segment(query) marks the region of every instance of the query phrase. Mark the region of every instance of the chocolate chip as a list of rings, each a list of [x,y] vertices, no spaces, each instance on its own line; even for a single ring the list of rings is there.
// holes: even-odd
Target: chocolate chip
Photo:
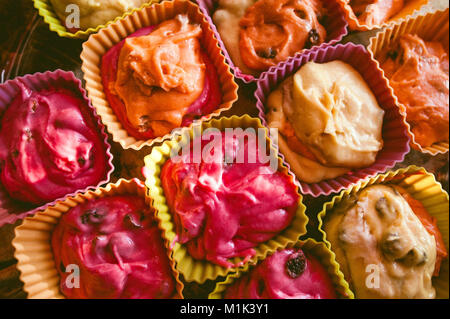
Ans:
[[[257,55],[263,58],[268,59],[272,59],[276,57],[277,53],[278,52],[274,49],[272,48],[268,48],[266,49],[257,51]]]
[[[296,278],[303,274],[306,268],[306,258],[303,252],[299,250],[298,252],[290,256],[287,262],[286,263],[286,269],[287,273],[290,277],[295,279]]]

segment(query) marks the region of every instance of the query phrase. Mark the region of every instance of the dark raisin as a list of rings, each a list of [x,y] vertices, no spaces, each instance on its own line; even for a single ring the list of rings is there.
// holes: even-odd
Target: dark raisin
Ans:
[[[265,284],[264,279],[263,281],[262,279],[258,281],[258,293],[260,297],[264,292],[265,288]]]
[[[83,165],[87,162],[86,161],[83,157],[79,157],[78,160],[77,160],[80,165],[81,166],[85,166]]]
[[[14,157],[18,157],[19,155],[19,151],[16,149],[12,151],[12,156]]]
[[[89,209],[88,211],[87,209],[83,215],[81,215],[81,221],[83,224],[92,223],[100,223],[102,218],[105,216],[103,214],[99,214],[97,210],[95,209]]]
[[[387,57],[393,60],[396,60],[398,56],[398,52],[395,50],[391,50],[387,52]]]
[[[329,19],[327,15],[324,15],[319,18],[317,19],[319,19],[319,23],[323,26],[328,24],[328,19]]]
[[[405,265],[410,267],[423,265],[427,260],[427,256],[426,252],[422,249],[416,247],[410,250],[409,250],[405,257],[404,256],[401,260]]]
[[[388,215],[390,211],[388,204],[388,203],[385,197],[382,197],[378,199],[375,205],[375,208],[378,213],[381,217],[384,217]]]
[[[400,257],[403,247],[400,237],[398,233],[388,233],[383,240],[381,244],[381,248],[385,255],[391,259],[395,260],[395,259]]]
[[[34,100],[32,102],[32,107],[31,109],[32,113],[36,113],[35,112],[37,108],[37,102],[38,101]]]
[[[272,59],[276,57],[277,53],[277,51],[272,48],[268,48],[266,49],[265,49],[257,51],[257,55],[263,58],[268,59]]]
[[[310,48],[315,45],[319,43],[320,37],[316,29],[311,29],[308,34],[308,39],[307,39],[305,47]]]
[[[286,263],[286,269],[287,273],[290,277],[295,279],[301,275],[302,275],[306,268],[306,258],[303,252],[299,250],[296,254],[291,255],[287,262]]]
[[[306,14],[305,11],[301,10],[294,10],[294,12],[300,19],[304,19],[306,18]]]
[[[139,214],[140,217],[139,221],[141,222],[145,220],[146,216],[145,212],[144,211],[140,211]]]
[[[67,271],[66,270],[66,269],[62,261],[61,260],[59,267],[60,267],[60,271],[63,272]]]
[[[146,115],[139,117],[139,123],[138,128],[139,132],[145,132],[149,130],[149,117]]]
[[[30,141],[33,137],[31,130],[29,128],[25,128],[25,133],[27,137],[27,140]]]

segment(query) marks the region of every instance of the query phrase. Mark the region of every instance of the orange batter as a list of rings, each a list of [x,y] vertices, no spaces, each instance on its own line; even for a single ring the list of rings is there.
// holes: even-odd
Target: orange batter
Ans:
[[[173,19],[162,22],[150,35],[128,38],[125,42],[120,54],[118,66],[117,78],[113,89],[125,104],[127,116],[131,124],[141,132],[151,129],[155,136],[162,136],[181,126],[183,118],[189,107],[201,94],[204,86],[205,76],[205,66],[201,57],[200,39],[202,32],[200,25],[190,24],[187,16],[180,15]]]
[[[436,251],[437,249],[436,262],[433,276],[439,276],[440,266],[443,259],[447,258],[448,254],[446,250],[442,235],[438,227],[436,218],[432,217],[428,212],[421,202],[415,199],[407,192],[403,188],[397,186],[395,187],[402,196],[408,203],[414,213],[419,219],[424,226],[428,233],[434,236],[436,241]]]
[[[323,10],[319,3],[314,0],[259,0],[252,6],[247,9],[246,13],[240,22],[240,51],[243,62],[251,69],[262,71],[286,59],[302,49],[317,45],[325,41],[326,35],[326,30],[319,22],[319,16]]]
[[[347,0],[352,8],[354,13],[358,19],[360,23],[371,26],[374,25],[379,25],[387,21],[396,14],[402,9],[404,4],[404,0]]]
[[[407,114],[407,120],[410,125],[415,137],[415,141],[425,148],[437,142],[448,141],[449,137],[449,63],[448,56],[440,42],[426,42],[416,35],[407,34],[402,36],[396,46],[387,50],[382,56],[382,67],[401,104],[405,105]]]

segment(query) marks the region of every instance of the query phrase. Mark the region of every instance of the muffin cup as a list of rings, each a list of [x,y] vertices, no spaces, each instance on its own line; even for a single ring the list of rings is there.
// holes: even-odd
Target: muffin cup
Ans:
[[[188,144],[187,136],[192,137],[196,129],[203,131],[208,128],[216,128],[220,130],[227,128],[264,128],[259,119],[245,115],[241,117],[234,116],[227,118],[215,119],[199,124],[194,128],[185,129],[179,135],[175,134],[160,146],[154,147],[150,155],[146,156],[144,160],[145,164],[144,173],[149,194],[153,200],[152,204],[155,209],[157,218],[163,231],[163,236],[166,242],[166,246],[171,252],[171,256],[174,260],[176,269],[183,275],[186,281],[202,283],[208,280],[213,280],[220,276],[224,276],[241,268],[248,264],[253,264],[278,248],[284,248],[290,243],[296,243],[300,236],[306,234],[306,226],[308,219],[305,213],[306,208],[302,202],[302,197],[298,189],[299,199],[297,211],[290,225],[271,240],[264,242],[255,247],[256,253],[251,259],[240,266],[227,268],[212,263],[206,260],[197,260],[190,256],[185,245],[181,244],[176,240],[177,236],[171,213],[167,203],[161,183],[160,176],[162,167],[169,157],[172,149]],[[275,151],[278,161],[278,170],[285,174],[289,174],[293,181],[293,176],[283,164],[269,138],[266,129],[266,140],[272,151]],[[245,261],[242,257],[230,260],[235,264]]]
[[[221,39],[221,37],[212,19],[217,0],[196,0],[211,26],[215,36],[218,40],[221,49],[226,58],[227,62],[231,67],[235,76],[240,79],[245,83],[255,82],[262,77],[274,67],[272,67],[268,70],[262,73],[257,78],[252,75],[242,73],[239,68],[235,66],[228,53],[225,45]],[[325,6],[331,13],[331,21],[327,28],[327,41],[316,47],[322,47],[328,45],[333,45],[341,41],[344,36],[347,35],[347,24],[344,11],[340,6],[337,0],[323,2]],[[299,52],[305,51],[303,50]]]
[[[45,22],[49,25],[49,29],[57,33],[60,37],[71,38],[86,39],[91,33],[97,33],[101,29],[113,23],[119,19],[123,18],[131,14],[139,8],[133,9],[114,19],[105,23],[94,28],[89,28],[85,30],[80,30],[74,33],[69,31],[62,22],[55,12],[53,6],[49,0],[33,0],[34,6],[38,11],[40,16],[42,16]],[[148,3],[153,3],[158,2],[161,0],[149,0]],[[148,4],[143,4],[141,8],[147,5]]]
[[[370,39],[370,43],[368,49],[371,53],[374,59],[378,61],[383,50],[388,47],[397,42],[402,35],[407,34],[416,34],[427,41],[439,41],[443,46],[445,50],[449,53],[449,9],[429,13],[425,15],[403,20],[383,30]],[[449,152],[449,142],[444,142],[435,143],[428,147],[423,147],[415,141],[414,133],[411,130],[410,126],[406,121],[409,134],[411,138],[411,147],[429,155],[435,155]],[[394,93],[395,100],[401,111],[406,117],[406,106],[399,102]]]
[[[172,1],[165,1],[159,4],[147,5],[123,19],[119,19],[98,33],[91,36],[88,41],[83,44],[83,50],[81,54],[82,66],[86,83],[86,89],[93,104],[114,141],[120,143],[124,149],[130,148],[138,151],[145,146],[149,146],[162,141],[170,136],[170,134],[150,140],[137,140],[128,133],[114,113],[107,100],[103,90],[101,71],[101,58],[108,50],[127,36],[144,27],[157,25],[166,20],[174,18],[178,14],[186,13],[193,20],[201,25],[204,35],[201,41],[204,49],[208,54],[217,70],[222,94],[222,100],[220,105],[213,113],[203,116],[201,120],[195,122],[206,120],[219,115],[224,111],[230,109],[232,105],[237,99],[237,93],[238,87],[228,65],[227,65],[209,24],[197,5],[185,0],[176,0]]]
[[[349,0],[337,0],[340,6],[345,13],[345,19],[347,20],[350,30],[355,31],[365,31],[382,28],[387,26],[398,21],[400,21],[415,14],[424,6],[428,3],[428,0],[405,0],[406,4],[401,11],[384,23],[379,25],[371,25],[361,24],[354,13],[352,7],[348,4]]]
[[[436,218],[438,227],[442,235],[447,251],[449,251],[449,196],[442,188],[441,184],[437,182],[433,174],[427,172],[424,168],[413,166],[409,167],[387,172],[365,180],[333,197],[330,202],[326,202],[323,206],[323,210],[318,214],[319,230],[327,247],[332,250],[331,244],[327,239],[326,233],[323,229],[324,221],[328,212],[332,211],[334,207],[350,194],[354,194],[368,186],[372,185],[389,183],[398,185],[402,187],[414,198],[422,203],[430,215]],[[449,299],[449,259],[447,258],[441,263],[440,273],[438,277],[433,278],[433,285],[436,290],[436,298]]]
[[[42,211],[38,212],[35,216],[26,218],[21,226],[17,227],[15,231],[15,237],[12,243],[15,249],[14,257],[18,260],[17,267],[21,271],[20,278],[24,285],[24,289],[28,294],[28,298],[44,299],[51,298],[65,298],[61,292],[59,287],[60,281],[59,275],[54,261],[51,243],[51,239],[52,233],[62,215],[74,207],[87,201],[108,196],[123,195],[136,195],[145,198],[146,203],[150,205],[151,199],[147,194],[146,189],[143,182],[137,179],[128,180],[120,179],[115,183],[111,183],[101,188],[72,196],[58,202]],[[178,272],[175,270],[173,260],[169,257],[170,262],[177,285],[176,289],[177,293],[177,298],[182,298],[183,283],[180,281]]]
[[[267,127],[265,112],[265,104],[268,96],[284,79],[293,74],[303,65],[311,60],[317,63],[323,63],[335,60],[340,60],[350,65],[360,73],[373,92],[380,106],[385,112],[382,133],[384,144],[383,148],[378,154],[375,163],[368,167],[351,171],[334,179],[325,180],[318,183],[306,183],[298,180],[302,193],[311,195],[315,197],[322,195],[328,195],[349,187],[362,179],[383,172],[392,167],[398,162],[403,161],[404,157],[409,151],[409,139],[405,119],[395,102],[392,90],[388,85],[388,81],[383,75],[377,64],[363,46],[349,43],[343,45],[331,46],[310,50],[291,58],[266,74],[258,82],[255,94],[259,116]]]
[[[344,277],[343,273],[339,270],[339,266],[335,260],[335,256],[329,248],[322,242],[318,242],[310,237],[305,240],[301,240],[294,244],[289,244],[286,248],[298,247],[310,253],[319,260],[320,263],[324,266],[328,273],[336,290],[337,294],[340,299],[353,299],[354,295]],[[208,299],[223,299],[223,295],[227,288],[242,276],[252,269],[255,265],[251,266],[247,265],[244,268],[235,273],[228,275],[225,280],[216,284],[214,291],[209,294]],[[268,254],[266,258],[268,258],[273,253]]]
[[[108,141],[108,137],[100,120],[86,95],[86,91],[82,88],[81,81],[75,77],[73,73],[60,70],[51,72],[37,73],[16,78],[8,81],[0,85],[0,121],[3,114],[18,93],[18,88],[16,83],[20,81],[24,83],[29,87],[35,90],[42,90],[50,87],[48,86],[66,88],[77,93],[78,96],[85,101],[85,105],[91,110],[93,121],[99,124],[97,131],[104,143],[104,148],[106,153],[107,163],[106,174],[103,180],[96,185],[90,186],[84,189],[81,189],[71,194],[67,194],[65,197],[74,195],[78,192],[83,192],[109,182],[111,174],[114,170],[112,160],[111,147]],[[0,182],[0,226],[10,223],[13,223],[27,216],[32,215],[38,211],[52,205],[61,198],[42,206],[37,207],[31,204],[23,203],[10,197]]]

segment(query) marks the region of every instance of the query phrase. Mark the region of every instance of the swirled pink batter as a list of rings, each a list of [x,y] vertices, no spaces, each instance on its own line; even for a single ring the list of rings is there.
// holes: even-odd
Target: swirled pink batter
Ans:
[[[258,160],[259,149],[250,148],[249,139],[240,138],[241,134],[225,138],[225,133],[216,132],[204,140],[201,161],[193,161],[194,157],[181,153],[179,160],[169,159],[162,168],[161,179],[165,195],[173,216],[179,241],[187,246],[189,254],[196,259],[204,259],[226,267],[237,266],[228,259],[235,257],[244,257],[244,262],[255,254],[254,247],[274,237],[289,225],[295,213],[299,196],[294,185],[289,176],[278,172],[273,173],[268,163],[256,160],[256,163],[249,163],[248,157],[239,163],[239,151],[243,150],[244,154],[255,153]],[[210,147],[216,151],[205,151]]]
[[[64,214],[52,235],[52,245],[56,264],[61,277],[60,286],[62,293],[69,298],[144,298],[148,299],[165,298],[175,297],[175,282],[169,262],[159,230],[144,200],[136,196],[127,195],[108,197],[87,201]],[[73,264],[78,265],[80,269],[80,288],[70,288],[66,282],[71,283],[70,272],[65,272],[67,266]]]
[[[106,176],[107,162],[105,146],[99,133],[93,118],[84,100],[71,91],[61,88],[53,88],[41,91],[34,91],[21,82],[17,82],[19,92],[2,117],[0,132],[0,156],[1,182],[12,198],[38,205],[48,202],[89,186],[95,186]]]
[[[307,252],[303,252],[299,249],[287,249],[277,252],[267,258],[254,268],[248,273],[243,275],[227,288],[224,294],[224,299],[336,299],[336,294],[332,282],[325,269],[316,258]]]

